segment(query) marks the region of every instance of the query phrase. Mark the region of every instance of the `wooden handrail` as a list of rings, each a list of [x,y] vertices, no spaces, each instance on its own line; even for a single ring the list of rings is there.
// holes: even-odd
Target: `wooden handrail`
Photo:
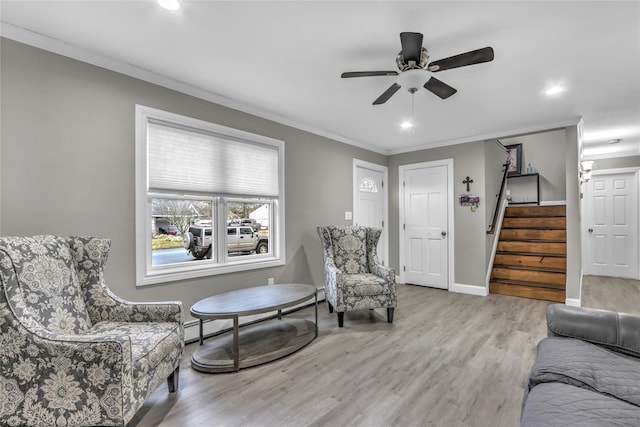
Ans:
[[[487,234],[493,234],[495,231],[500,207],[500,203],[503,198],[503,194],[506,187],[506,184],[508,172],[508,167],[509,163],[503,164],[504,169],[503,173],[503,177],[499,193],[497,196],[497,198],[493,218],[488,230],[487,229]]]

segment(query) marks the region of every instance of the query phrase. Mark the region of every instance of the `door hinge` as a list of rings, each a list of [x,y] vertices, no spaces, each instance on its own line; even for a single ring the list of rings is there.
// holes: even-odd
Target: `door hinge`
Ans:
[[[384,219],[382,222],[382,228],[384,228]]]
[[[406,272],[406,266],[403,266],[403,272]]]
[[[384,188],[384,181],[381,181],[381,187]]]
[[[406,230],[406,224],[403,224],[403,230]]]

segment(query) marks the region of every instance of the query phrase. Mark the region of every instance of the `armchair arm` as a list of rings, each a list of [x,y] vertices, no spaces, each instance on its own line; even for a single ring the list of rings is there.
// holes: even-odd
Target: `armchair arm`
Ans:
[[[0,375],[3,391],[10,400],[5,400],[5,408],[10,412],[0,412],[0,424],[8,426],[9,416],[14,415],[12,422],[22,425],[54,425],[61,420],[84,420],[96,425],[120,425],[125,417],[131,410],[133,391],[133,380],[130,341],[128,337],[113,335],[87,335],[81,336],[57,334],[32,324],[23,324],[13,317],[4,318],[10,320],[1,327],[0,341],[3,347],[2,368]]]
[[[394,270],[381,264],[376,264],[372,269],[372,273],[384,279],[388,282],[392,282],[395,283],[395,274]]]
[[[612,350],[640,358],[640,316],[610,311],[568,306],[560,304],[553,304],[547,307],[547,316],[548,336],[558,336],[576,338],[606,347]]]
[[[88,295],[88,300],[87,309],[93,322],[94,321],[146,322],[183,322],[183,309],[182,302],[178,301],[156,302],[133,302],[125,300],[117,296],[103,283],[94,283]]]

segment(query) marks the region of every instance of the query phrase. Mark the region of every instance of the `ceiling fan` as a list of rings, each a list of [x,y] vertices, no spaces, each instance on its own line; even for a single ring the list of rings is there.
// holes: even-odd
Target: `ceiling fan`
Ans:
[[[383,104],[391,98],[400,88],[404,87],[413,95],[419,87],[423,87],[442,99],[446,99],[456,93],[456,89],[430,75],[437,72],[460,67],[492,61],[495,53],[491,47],[482,48],[435,61],[429,62],[429,53],[426,48],[422,47],[423,33],[403,32],[400,35],[402,50],[396,58],[396,63],[400,71],[369,71],[347,72],[342,73],[341,78],[347,78],[377,76],[398,76],[396,81],[374,101],[373,105]]]

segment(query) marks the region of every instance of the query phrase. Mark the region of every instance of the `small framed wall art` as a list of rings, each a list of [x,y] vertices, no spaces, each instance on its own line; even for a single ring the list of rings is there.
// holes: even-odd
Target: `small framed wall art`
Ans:
[[[521,175],[522,171],[522,144],[513,144],[505,147],[507,150],[507,164],[508,176]]]

